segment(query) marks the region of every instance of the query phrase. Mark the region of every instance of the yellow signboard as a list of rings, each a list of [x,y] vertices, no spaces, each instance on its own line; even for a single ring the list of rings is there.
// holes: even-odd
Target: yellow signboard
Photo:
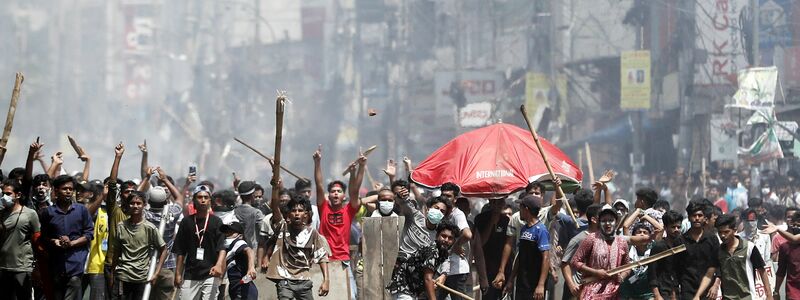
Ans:
[[[650,52],[646,50],[640,51],[626,51],[621,54],[620,64],[621,68],[620,72],[621,78],[621,89],[620,94],[621,98],[620,105],[621,109],[636,110],[642,109],[646,110],[650,108],[651,78],[651,71]]]
[[[525,91],[525,106],[531,120],[534,120],[534,124],[538,124],[536,116],[538,111],[547,107],[548,103],[549,82],[547,76],[542,73],[529,72],[526,74]]]

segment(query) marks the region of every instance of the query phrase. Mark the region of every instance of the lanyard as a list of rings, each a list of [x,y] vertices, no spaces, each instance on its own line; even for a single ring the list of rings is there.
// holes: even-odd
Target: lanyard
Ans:
[[[200,230],[197,224],[196,215],[194,218],[195,222],[196,234],[199,240],[199,247],[203,248],[202,247],[202,242],[204,238],[210,216],[211,215],[207,215],[206,217],[204,226],[202,230]],[[203,233],[202,236],[200,234],[201,232]]]

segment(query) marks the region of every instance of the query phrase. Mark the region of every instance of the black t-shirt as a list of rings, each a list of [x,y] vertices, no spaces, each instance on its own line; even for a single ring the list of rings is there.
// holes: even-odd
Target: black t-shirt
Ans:
[[[718,254],[720,245],[717,236],[707,231],[696,241],[692,240],[689,232],[684,233],[682,237],[683,242],[686,246],[686,251],[680,253],[677,260],[676,271],[681,289],[679,299],[691,299],[694,295],[699,287],[702,278],[705,274],[708,268],[714,264],[718,259]]]
[[[549,233],[547,229],[540,221],[532,226],[522,225],[519,240],[519,249],[516,262],[520,265],[517,269],[518,273],[516,282],[517,290],[527,292],[535,290],[540,278],[542,265],[545,263],[543,253],[550,250]]]
[[[499,218],[497,223],[488,237],[480,237],[483,239],[488,239],[486,243],[482,246],[487,275],[490,281],[494,279],[494,277],[497,273],[502,257],[502,253],[506,238],[506,230],[509,222],[509,218],[502,214]],[[491,211],[487,211],[479,214],[475,217],[475,228],[478,232],[482,232],[489,224],[491,217]],[[506,276],[510,275],[511,263],[507,263],[505,274]]]
[[[195,222],[195,216],[189,216],[184,218],[181,222],[175,238],[175,242],[172,252],[178,255],[184,255],[186,259],[184,276],[186,280],[203,280],[210,277],[209,272],[216,262],[220,251],[225,250],[225,238],[220,229],[222,222],[220,218],[213,215],[209,215],[207,229],[203,230],[204,225],[206,221],[205,218],[198,218]],[[199,247],[203,248],[203,260],[198,260],[196,256]],[[200,231],[199,236],[203,239],[201,246],[197,231],[198,227]]]
[[[678,286],[677,275],[675,271],[676,266],[677,255],[673,255],[652,263],[649,266],[647,273],[650,287],[658,287],[663,296],[666,293],[673,291],[678,291]],[[670,245],[666,240],[661,240],[654,243],[651,252],[651,256],[668,250],[673,247],[680,246],[680,241],[674,245]]]

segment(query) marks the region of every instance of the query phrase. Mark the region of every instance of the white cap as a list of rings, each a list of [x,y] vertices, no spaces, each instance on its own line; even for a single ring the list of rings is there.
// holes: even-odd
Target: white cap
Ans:
[[[148,192],[149,200],[150,202],[155,203],[162,203],[166,201],[167,197],[167,193],[165,188],[158,186],[154,187],[151,187]]]

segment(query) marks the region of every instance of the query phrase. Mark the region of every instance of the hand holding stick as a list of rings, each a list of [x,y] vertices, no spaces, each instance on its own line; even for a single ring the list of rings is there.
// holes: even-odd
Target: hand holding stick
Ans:
[[[363,156],[365,157],[367,156],[373,151],[377,148],[377,145],[374,145],[370,147],[365,151],[363,152]],[[349,166],[342,174],[342,176],[343,176],[347,175],[350,171],[350,170]],[[355,164],[358,160],[359,159],[355,159],[351,164]]]
[[[538,136],[530,122],[527,112],[523,104],[520,109],[532,135],[534,139],[536,145],[551,178],[551,179],[555,179],[557,175],[555,175],[544,151]],[[563,202],[565,206],[577,229],[580,226],[578,221],[574,214],[572,209],[569,203],[565,198]],[[564,193],[560,186],[561,185],[556,185],[557,193],[564,197]]]

